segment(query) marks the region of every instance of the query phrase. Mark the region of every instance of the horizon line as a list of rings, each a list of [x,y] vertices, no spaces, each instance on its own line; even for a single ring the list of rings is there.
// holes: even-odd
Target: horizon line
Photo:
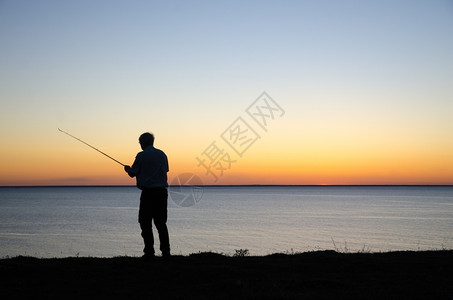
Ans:
[[[193,186],[212,187],[412,187],[453,187],[453,184],[236,184],[214,185],[216,184],[186,185],[182,184],[180,185],[170,185],[167,187],[189,187]],[[8,188],[41,187],[136,187],[136,185],[0,185],[0,188]]]

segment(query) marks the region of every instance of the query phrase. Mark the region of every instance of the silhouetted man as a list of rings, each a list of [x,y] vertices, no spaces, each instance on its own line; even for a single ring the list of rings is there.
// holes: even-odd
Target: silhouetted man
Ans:
[[[141,232],[144,242],[143,258],[154,258],[154,239],[152,227],[153,220],[159,235],[160,245],[160,249],[164,258],[170,258],[170,249],[168,229],[166,224],[167,220],[167,204],[168,194],[167,189],[168,185],[167,180],[167,173],[169,170],[167,157],[165,153],[158,149],[154,148],[154,136],[150,133],[143,133],[139,138],[139,142],[143,151],[138,153],[132,166],[123,167],[130,177],[136,177],[137,186],[141,191],[139,212],[139,216],[138,220],[141,228]]]

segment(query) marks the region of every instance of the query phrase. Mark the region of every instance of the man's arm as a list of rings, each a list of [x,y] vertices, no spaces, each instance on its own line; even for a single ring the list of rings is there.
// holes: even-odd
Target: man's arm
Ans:
[[[137,176],[140,171],[141,161],[142,161],[142,157],[141,153],[138,153],[136,157],[132,166],[126,165],[124,166],[124,170],[127,172],[130,177],[134,177]]]
[[[129,165],[125,165],[124,168],[124,169],[128,174],[130,177],[134,177],[137,175],[133,173],[130,166]]]

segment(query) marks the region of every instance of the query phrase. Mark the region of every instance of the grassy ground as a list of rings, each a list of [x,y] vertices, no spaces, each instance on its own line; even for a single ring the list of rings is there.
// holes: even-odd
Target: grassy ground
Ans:
[[[0,260],[0,293],[2,299],[64,299],[92,299],[96,298],[137,299],[331,299],[453,299],[453,251],[396,252],[384,253],[339,253],[332,251],[311,252],[298,254],[276,254],[265,256],[230,257],[212,253],[203,253],[186,256],[174,256],[169,262],[158,258],[151,263],[135,257],[39,259],[30,257],[17,257]]]

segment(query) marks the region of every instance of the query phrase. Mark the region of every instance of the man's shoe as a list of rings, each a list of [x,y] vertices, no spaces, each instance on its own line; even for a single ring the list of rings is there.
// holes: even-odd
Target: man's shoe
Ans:
[[[155,259],[155,255],[153,254],[144,254],[141,258],[142,260],[147,261],[153,261]]]
[[[165,252],[163,253],[162,254],[162,258],[167,261],[171,259],[171,256],[170,252]]]

